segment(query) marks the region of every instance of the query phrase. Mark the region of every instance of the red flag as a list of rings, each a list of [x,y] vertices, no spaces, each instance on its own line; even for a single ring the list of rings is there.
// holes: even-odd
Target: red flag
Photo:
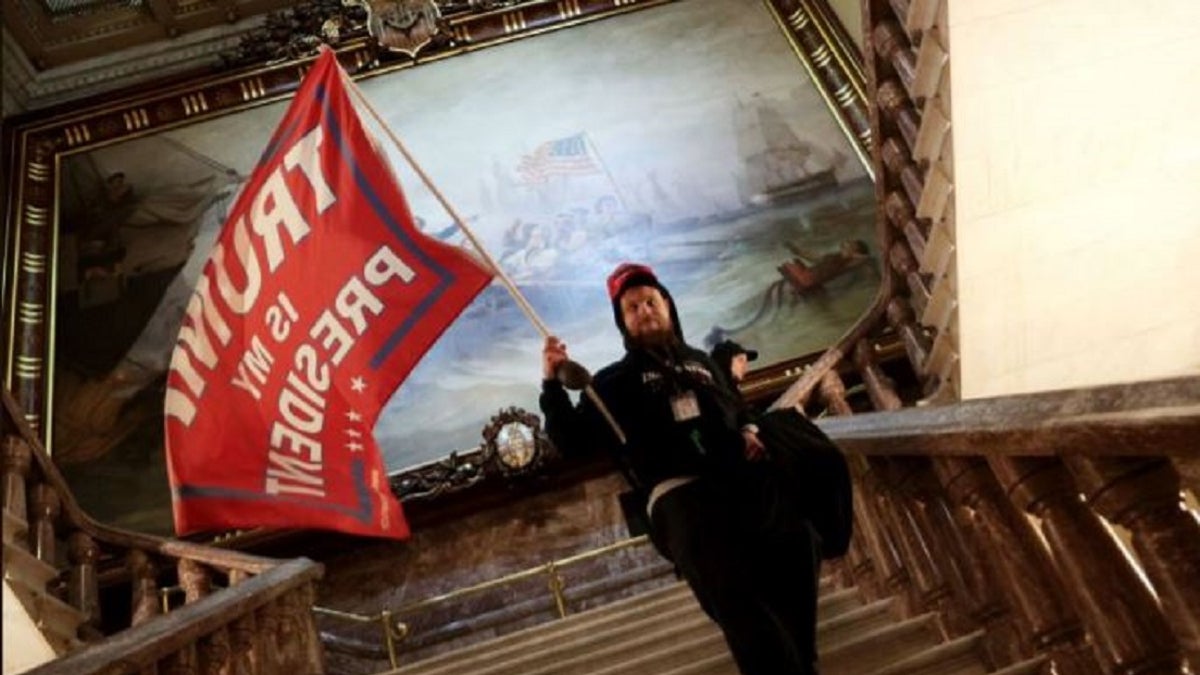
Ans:
[[[309,72],[230,214],[193,293],[172,358],[165,404],[166,445],[176,532],[249,527],[317,528],[397,538],[408,536],[408,527],[391,489],[372,430],[383,404],[450,323],[490,281],[490,274],[459,250],[420,234],[385,159],[368,138],[348,97],[334,53],[326,49]]]

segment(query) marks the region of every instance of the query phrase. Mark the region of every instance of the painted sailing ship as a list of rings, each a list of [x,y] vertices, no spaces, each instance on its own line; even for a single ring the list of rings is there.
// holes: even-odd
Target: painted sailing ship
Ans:
[[[835,165],[839,156],[828,157],[829,153],[813,143],[803,140],[794,132],[781,113],[757,93],[749,103],[738,101],[734,115],[739,153],[743,162],[744,175],[738,186],[744,203],[760,207],[779,205],[810,196],[821,189],[836,186]]]

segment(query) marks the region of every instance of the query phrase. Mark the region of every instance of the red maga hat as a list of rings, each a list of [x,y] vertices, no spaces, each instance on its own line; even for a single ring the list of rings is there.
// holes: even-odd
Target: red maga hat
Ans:
[[[634,277],[648,277],[655,285],[659,285],[658,279],[652,269],[648,266],[636,263],[622,263],[610,274],[607,280],[607,288],[610,300],[616,300],[628,281]]]

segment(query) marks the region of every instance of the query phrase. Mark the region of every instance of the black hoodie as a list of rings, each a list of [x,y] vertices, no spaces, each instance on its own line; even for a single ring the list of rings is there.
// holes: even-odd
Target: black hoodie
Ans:
[[[568,456],[608,449],[616,458],[637,491],[646,493],[661,481],[671,477],[718,475],[744,463],[740,423],[745,414],[743,403],[727,379],[707,354],[684,343],[675,304],[669,293],[648,268],[639,268],[610,290],[616,323],[626,341],[626,357],[600,370],[593,379],[593,387],[619,423],[627,439],[623,446],[590,399],[583,395],[578,406],[572,404],[563,386],[555,380],[545,380],[539,404],[546,418],[546,431],[561,452]],[[651,350],[634,345],[626,332],[618,303],[623,292],[635,286],[651,286],[658,289],[669,303],[673,326],[679,344]],[[672,397],[694,394],[701,415],[685,421],[676,421],[671,404]]]

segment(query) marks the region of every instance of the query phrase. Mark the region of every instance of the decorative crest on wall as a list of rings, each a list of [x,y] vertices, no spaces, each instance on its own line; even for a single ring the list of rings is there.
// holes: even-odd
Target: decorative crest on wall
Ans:
[[[337,47],[355,42],[366,42],[374,54],[386,60],[389,53],[416,59],[418,52],[436,52],[474,41],[480,30],[471,28],[484,14],[534,4],[540,0],[307,0],[286,9],[267,14],[263,26],[246,34],[236,48],[221,55],[224,67],[229,68],[268,64],[314,56],[321,44]],[[523,20],[502,21],[503,32],[533,27]]]
[[[418,52],[448,27],[443,20],[437,3],[433,0],[345,0],[347,4],[360,4],[366,8],[368,15],[367,30],[382,48],[415,58]]]

